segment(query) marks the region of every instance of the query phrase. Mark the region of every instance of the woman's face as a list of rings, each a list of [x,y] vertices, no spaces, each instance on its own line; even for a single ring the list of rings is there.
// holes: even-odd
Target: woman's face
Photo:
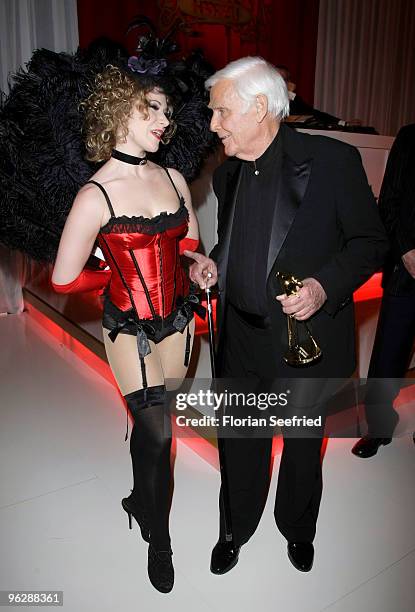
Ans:
[[[165,130],[169,124],[170,109],[167,102],[166,95],[159,90],[155,89],[146,94],[146,98],[148,103],[147,112],[147,118],[135,105],[128,123],[127,143],[131,143],[136,148],[138,148],[140,153],[157,151],[162,137]]]

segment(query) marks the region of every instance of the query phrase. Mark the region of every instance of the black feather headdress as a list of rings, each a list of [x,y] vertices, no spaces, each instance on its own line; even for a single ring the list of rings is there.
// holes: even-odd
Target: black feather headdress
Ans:
[[[139,78],[149,77],[155,80],[159,79],[161,85],[170,92],[174,102],[173,118],[177,128],[175,135],[168,146],[161,146],[159,152],[152,158],[159,164],[178,169],[189,182],[197,176],[204,158],[218,143],[217,136],[209,130],[211,112],[207,106],[208,96],[204,86],[205,81],[215,70],[208,64],[200,50],[194,51],[185,59],[168,59],[178,53],[179,48],[173,37],[181,22],[177,22],[164,38],[158,37],[151,21],[144,16],[138,16],[131,23],[127,33],[135,29],[145,31],[138,37],[137,54],[128,59],[128,68]]]

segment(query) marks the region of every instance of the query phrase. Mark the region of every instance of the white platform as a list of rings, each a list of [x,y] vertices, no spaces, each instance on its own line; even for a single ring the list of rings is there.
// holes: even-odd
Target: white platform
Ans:
[[[0,318],[1,349],[0,356],[1,419],[0,442],[0,589],[63,589],[65,612],[249,612],[256,610],[263,612],[356,612],[413,612],[415,608],[415,492],[414,483],[415,447],[410,437],[399,438],[372,459],[360,460],[349,453],[353,440],[330,440],[324,463],[324,491],[318,526],[315,565],[310,574],[300,574],[287,560],[284,540],[275,527],[272,513],[279,459],[277,454],[267,507],[257,533],[242,550],[238,565],[228,575],[216,576],[209,573],[210,550],[216,540],[219,475],[216,469],[181,440],[177,441],[174,497],[170,523],[177,581],[172,593],[164,596],[153,589],[146,576],[146,545],[139,537],[137,528],[130,532],[119,500],[129,492],[131,482],[129,450],[124,440],[125,414],[116,390],[24,314]]]

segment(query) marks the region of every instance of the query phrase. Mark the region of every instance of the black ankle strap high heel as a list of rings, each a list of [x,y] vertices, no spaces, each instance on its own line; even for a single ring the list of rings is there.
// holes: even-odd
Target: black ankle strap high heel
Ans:
[[[147,518],[142,509],[138,505],[132,498],[132,494],[128,497],[122,499],[121,503],[123,508],[126,512],[128,516],[129,525],[129,529],[132,529],[132,522],[131,517],[133,516],[137,522],[139,526],[143,540],[148,543],[150,542],[150,532]]]

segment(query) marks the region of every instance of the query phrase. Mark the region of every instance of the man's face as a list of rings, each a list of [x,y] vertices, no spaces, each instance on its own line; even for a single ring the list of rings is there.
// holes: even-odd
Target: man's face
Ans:
[[[258,131],[259,125],[257,119],[256,105],[254,104],[244,113],[244,102],[239,96],[235,90],[232,81],[224,79],[217,82],[210,90],[210,102],[208,107],[212,109],[213,114],[210,126],[211,131],[216,132],[223,143],[226,156],[235,156],[241,159],[252,159],[252,145],[258,136]]]

